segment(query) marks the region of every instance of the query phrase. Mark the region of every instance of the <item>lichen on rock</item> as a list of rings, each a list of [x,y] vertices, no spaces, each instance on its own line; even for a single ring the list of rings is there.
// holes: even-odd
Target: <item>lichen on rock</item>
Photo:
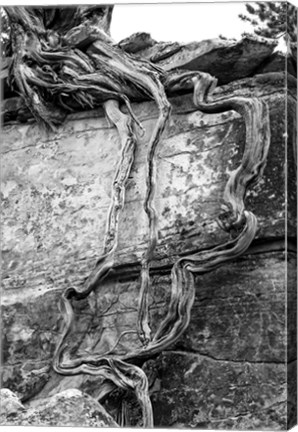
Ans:
[[[232,79],[247,76],[246,61],[251,58],[251,46],[258,46],[264,58],[271,54],[275,43],[244,39],[240,43],[208,41],[194,47],[183,47],[178,44],[166,45],[148,61],[127,53],[124,49],[139,52],[138,44],[153,52],[157,45],[147,37],[140,37],[135,47],[131,41],[117,45],[113,43],[109,34],[110,7],[82,6],[70,8],[8,8],[12,29],[13,59],[11,69],[16,84],[36,122],[53,129],[71,112],[83,109],[102,107],[110,123],[117,129],[118,137],[113,138],[120,149],[113,167],[110,182],[82,185],[75,166],[46,172],[59,155],[59,140],[69,132],[59,128],[40,143],[41,131],[27,127],[21,133],[35,134],[35,142],[28,151],[40,152],[42,163],[28,167],[28,175],[42,183],[45,175],[60,191],[60,199],[49,189],[42,186],[42,193],[33,185],[29,191],[40,200],[37,207],[48,214],[54,204],[57,215],[66,209],[73,215],[80,205],[75,200],[87,191],[91,204],[82,219],[72,216],[73,226],[68,221],[67,238],[62,235],[58,223],[56,229],[57,262],[47,274],[47,284],[57,286],[62,281],[61,313],[63,320],[54,323],[48,318],[47,329],[38,339],[43,355],[44,366],[31,373],[37,378],[36,391],[47,393],[58,375],[66,377],[86,375],[93,378],[97,400],[103,401],[111,395],[119,397],[115,417],[121,426],[131,424],[126,413],[129,405],[123,395],[133,394],[142,411],[140,423],[145,427],[153,427],[150,382],[141,364],[176,345],[189,326],[198,282],[206,274],[211,273],[245,254],[258,234],[257,219],[247,197],[253,200],[258,194],[248,194],[252,187],[260,187],[267,162],[273,127],[270,118],[272,114],[267,97],[257,97],[251,89],[244,95],[236,83],[218,99],[215,95],[217,82],[227,83],[231,62],[238,65]],[[191,216],[176,212],[173,216],[173,230],[184,245],[178,250],[165,239],[158,256],[156,252],[160,238],[156,190],[165,198],[182,195],[172,185],[164,189],[157,179],[157,152],[164,135],[183,132],[184,125],[170,125],[171,103],[167,97],[182,91],[193,91],[193,108],[207,116],[218,116],[225,125],[228,118],[234,122],[217,131],[216,139],[208,130],[204,140],[199,137],[188,137],[188,145],[203,147],[195,168],[202,176],[186,173],[186,187],[196,190]],[[141,140],[142,125],[130,102],[153,99],[157,109],[143,159],[145,187],[141,194],[144,220],[143,239],[144,247],[136,251],[132,248],[134,263],[123,245],[122,256],[126,255],[126,262],[118,254],[120,234],[132,170]],[[66,424],[83,425],[68,409],[76,407],[83,421],[89,424],[84,411],[85,403],[93,405],[94,401],[77,391],[68,390],[42,402],[18,420],[25,424]],[[230,141],[232,127],[239,127],[238,136],[243,136],[243,154],[238,157],[237,143],[233,143],[231,154],[221,178],[215,179],[212,157],[204,151],[224,140]],[[22,230],[17,231],[19,247],[28,249],[28,263],[34,267],[36,262],[30,255],[31,249],[46,249],[36,231],[46,234],[47,226],[40,227],[40,220],[26,221],[26,236]],[[164,298],[164,311],[152,319],[156,307],[152,280],[153,262],[160,260],[158,272],[166,270],[170,276]],[[100,218],[102,245],[98,248],[98,240],[90,240],[96,247],[91,250],[86,242],[76,239],[78,231],[88,231],[87,220],[93,210],[105,213]],[[202,216],[202,204],[208,201],[208,191],[199,180],[208,174],[211,183],[221,182],[220,205],[214,207],[209,223],[207,213]],[[124,264],[132,265],[126,274],[141,275],[129,295],[134,297],[130,305],[125,302],[125,285],[118,290],[117,274]],[[19,332],[19,323],[12,323],[5,341],[31,341],[39,332],[31,328],[30,318],[24,318],[24,328]],[[184,232],[187,222],[189,231],[197,231],[198,238],[203,225],[210,236],[195,249],[191,241],[186,245]],[[76,252],[71,245],[66,255],[71,264],[72,273],[57,277],[57,268],[65,266],[58,254],[74,241],[79,246]],[[178,151],[169,157],[159,152],[160,159],[175,166],[181,158],[180,177],[185,178],[184,162],[178,143],[173,140],[170,145],[178,145]],[[77,142],[70,145],[88,147],[90,136],[95,136],[96,125],[82,138],[83,131],[74,130]],[[210,419],[205,413],[195,412],[189,426],[200,425]],[[12,181],[5,184],[4,199],[14,195],[19,183]],[[101,417],[95,416],[95,425],[103,425],[109,421],[104,410],[95,405]],[[174,54],[186,70],[172,70],[167,65]],[[93,264],[78,258],[81,245],[92,255]],[[114,318],[124,312],[131,318],[119,329]],[[204,121],[201,115],[190,118],[191,128],[195,129],[197,120],[204,129]],[[21,285],[21,277],[13,282],[6,283],[14,289]],[[19,260],[9,260],[9,270],[18,267]],[[254,57],[250,72],[259,65],[259,59]],[[35,272],[42,286],[46,292],[45,283],[39,272]],[[194,162],[195,155],[186,150],[190,163]],[[8,345],[7,356],[19,355],[20,350],[11,353]],[[223,60],[218,66],[215,60],[219,52]],[[189,51],[195,50],[195,58],[188,59]],[[163,211],[163,215],[171,213],[169,204]],[[14,232],[14,222],[9,222],[9,232]],[[53,371],[49,372],[49,362],[53,359]],[[97,146],[93,151],[96,160],[99,152]],[[106,295],[106,283],[110,285],[110,294]],[[97,208],[98,200],[107,210]],[[283,210],[279,210],[278,219],[283,219]],[[22,377],[28,376],[24,367],[21,371]],[[103,320],[112,316],[109,326]],[[179,355],[171,355],[170,359],[179,360]],[[13,109],[18,113],[21,109],[17,104]],[[44,317],[50,316],[49,310],[44,310]],[[8,243],[13,241],[13,235],[8,235]],[[63,411],[57,411],[57,405],[64,407]],[[190,375],[192,366],[187,359]],[[78,385],[87,384],[82,378]],[[25,344],[31,354],[32,347]],[[105,151],[103,143],[100,155]],[[16,361],[9,366],[14,369]]]

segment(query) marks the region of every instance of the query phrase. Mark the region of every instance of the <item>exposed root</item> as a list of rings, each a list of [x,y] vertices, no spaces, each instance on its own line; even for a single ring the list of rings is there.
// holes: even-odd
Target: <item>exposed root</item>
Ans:
[[[154,132],[149,143],[147,155],[146,190],[144,205],[144,209],[148,217],[149,225],[149,236],[147,249],[142,260],[141,279],[141,285],[139,297],[138,322],[137,325],[139,336],[144,346],[147,346],[151,339],[151,330],[149,324],[149,311],[148,298],[150,283],[149,273],[150,265],[157,242],[158,236],[156,211],[154,207],[153,201],[155,190],[156,178],[156,170],[154,164],[155,151],[158,143],[159,143],[167,121],[169,117],[171,108],[161,84],[157,81],[157,85],[159,91],[157,100],[160,113]]]
[[[228,98],[213,103],[207,102],[207,94],[215,81],[210,75],[198,73],[194,81],[194,101],[197,107],[204,112],[221,112],[232,109],[236,110],[243,115],[246,126],[246,146],[241,165],[231,174],[226,187],[224,195],[227,210],[219,217],[219,223],[226,231],[241,230],[240,234],[234,239],[212,249],[181,258],[173,266],[171,276],[172,280],[171,295],[168,311],[166,316],[151,339],[148,322],[147,295],[150,287],[149,272],[149,265],[143,270],[139,304],[139,328],[147,338],[143,347],[122,355],[112,354],[120,339],[110,352],[106,353],[109,359],[120,359],[126,362],[134,362],[139,359],[146,359],[163,351],[179,339],[189,324],[193,302],[195,297],[194,276],[213,271],[223,264],[235,259],[243,254],[250,245],[255,236],[257,228],[256,216],[249,211],[245,210],[244,202],[245,194],[249,186],[261,179],[265,165],[270,143],[269,112],[267,104],[256,99],[236,98]],[[91,364],[91,372],[95,375],[95,369],[102,375],[119,385],[118,381],[112,377],[116,370],[118,363],[113,363],[113,368],[108,374],[102,371],[103,365],[105,371],[107,358],[99,355],[71,360],[64,373],[68,374],[77,373],[87,373]],[[150,234],[149,245],[143,262],[147,265],[152,257],[157,239],[155,220],[156,214],[151,202],[154,195],[154,177],[151,171],[147,169],[147,183],[146,208],[149,220]],[[148,157],[153,161],[154,149],[159,139],[168,115],[167,110],[164,118],[160,115],[160,125],[157,126],[149,147]],[[138,399],[142,406],[144,425],[149,423],[150,412],[149,397],[142,394]],[[70,318],[70,304],[66,301],[64,316]],[[142,392],[148,385],[142,384]],[[131,384],[126,384],[126,388],[131,388]],[[132,365],[126,364],[128,369]],[[108,226],[114,225],[109,222]]]
[[[79,373],[101,376],[113,382],[116,386],[126,390],[134,390],[143,412],[143,427],[153,427],[152,409],[148,393],[148,384],[146,376],[142,370],[136,366],[127,364],[120,360],[108,358],[110,352],[104,353],[97,358],[85,358],[77,365],[71,361],[66,365],[63,358],[67,347],[66,340],[72,329],[74,321],[74,314],[71,299],[79,300],[85,298],[95,289],[100,288],[100,284],[112,268],[114,263],[114,253],[117,246],[119,213],[123,207],[125,198],[125,185],[129,175],[134,158],[134,152],[136,140],[132,128],[132,119],[120,111],[116,100],[105,102],[104,107],[108,118],[116,127],[122,142],[121,156],[116,171],[112,187],[112,198],[108,216],[104,248],[104,253],[97,263],[96,267],[80,291],[70,287],[63,293],[61,305],[63,315],[65,319],[64,328],[60,339],[57,345],[54,357],[54,369],[57,373],[65,375],[75,375]],[[112,352],[124,334],[122,334],[111,351]],[[109,387],[109,392],[114,388]]]
[[[64,323],[54,356],[54,371],[63,375],[87,374],[104,377],[105,381],[100,390],[99,400],[105,397],[116,388],[134,391],[142,409],[143,427],[153,427],[153,418],[146,374],[136,364],[159,353],[177,341],[188,326],[195,297],[194,277],[214,270],[244,253],[255,237],[257,224],[255,215],[244,208],[245,192],[262,177],[270,144],[270,127],[268,106],[265,102],[254,98],[231,97],[212,102],[207,101],[217,83],[216,79],[205,73],[195,72],[172,72],[168,74],[148,62],[130,56],[111,44],[111,40],[106,32],[95,32],[97,40],[84,53],[70,42],[87,26],[88,22],[78,23],[74,29],[68,29],[69,23],[64,19],[65,37],[45,31],[40,20],[25,8],[15,7],[10,10],[13,52],[12,76],[26,103],[38,121],[52,128],[63,119],[63,115],[73,110],[102,105],[110,122],[117,128],[121,143],[121,153],[113,180],[111,202],[108,214],[102,255],[88,278],[80,289],[69,288],[62,294],[61,307]],[[179,259],[172,268],[171,296],[167,314],[153,336],[150,329],[148,302],[150,283],[149,270],[158,238],[157,219],[154,203],[156,169],[155,164],[155,153],[170,114],[170,106],[166,94],[176,90],[194,88],[194,105],[204,113],[217,113],[233,109],[242,115],[246,128],[246,143],[243,158],[240,165],[230,176],[224,192],[224,206],[218,220],[220,227],[231,234],[231,240],[210,250],[204,251]],[[127,332],[122,333],[112,348],[107,352],[70,359],[67,340],[73,328],[74,318],[72,299],[79,300],[84,299],[94,290],[100,291],[100,285],[114,267],[114,255],[117,248],[119,219],[125,200],[125,187],[133,164],[136,141],[133,125],[140,125],[131,108],[130,101],[141,96],[155,100],[159,110],[159,116],[147,149],[146,193],[144,203],[144,210],[148,219],[148,245],[141,262],[141,278],[136,329],[127,331],[137,333],[142,345],[121,355],[114,352],[121,339]],[[87,5],[81,14],[72,11],[75,21],[90,14]],[[110,12],[102,16],[99,11],[95,18],[104,19],[108,29]],[[128,115],[122,114],[118,103],[124,103],[128,109]],[[53,23],[55,13],[46,18]]]

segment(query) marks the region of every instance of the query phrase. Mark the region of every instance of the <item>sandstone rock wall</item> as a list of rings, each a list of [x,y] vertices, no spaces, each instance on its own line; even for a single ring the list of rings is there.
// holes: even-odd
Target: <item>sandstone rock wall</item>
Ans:
[[[294,240],[296,233],[296,192],[293,135],[289,134],[286,142],[286,121],[292,130],[295,120],[295,78],[288,77],[289,95],[285,91],[285,73],[267,73],[231,83],[216,89],[214,100],[229,95],[256,96],[266,100],[270,107],[271,145],[263,179],[247,196],[247,207],[256,214],[259,224],[258,234],[252,246],[242,258],[196,280],[196,297],[190,325],[185,335],[173,347],[143,365],[149,377],[156,426],[256,429],[285,429],[287,421],[287,388],[286,362],[295,363],[296,353],[293,343],[294,327],[290,329],[290,344],[287,358],[287,316],[295,316],[294,302],[296,258]],[[62,378],[52,371],[51,364],[61,322],[58,306],[62,291],[67,287],[82,285],[101,253],[113,175],[120,149],[117,133],[99,111],[72,115],[56,134],[45,134],[32,122],[8,125],[3,128],[1,169],[3,270],[2,315],[3,352],[2,385],[16,392],[23,402],[30,404],[69,388],[78,388],[97,398],[101,380],[82,376]],[[166,312],[169,295],[170,267],[179,255],[210,247],[224,240],[226,235],[216,224],[223,192],[229,173],[239,165],[245,142],[245,128],[242,118],[232,110],[222,114],[207,115],[196,110],[189,94],[171,99],[173,114],[157,152],[157,188],[155,201],[159,219],[159,238],[152,269],[151,319],[153,328]],[[142,205],[145,191],[144,177],[146,148],[157,114],[154,104],[146,102],[132,107],[146,129],[145,136],[140,136],[126,197],[125,209],[121,217],[117,261],[114,272],[99,289],[86,300],[76,305],[77,324],[72,339],[74,355],[111,349],[122,331],[135,328],[139,282],[140,260],[147,242],[147,224]],[[135,334],[127,334],[117,348],[118,352],[127,344],[134,347],[138,342]],[[288,217],[286,250],[285,218]],[[286,311],[286,290],[290,300]],[[286,280],[286,251],[288,271]],[[288,185],[286,206],[286,181]]]

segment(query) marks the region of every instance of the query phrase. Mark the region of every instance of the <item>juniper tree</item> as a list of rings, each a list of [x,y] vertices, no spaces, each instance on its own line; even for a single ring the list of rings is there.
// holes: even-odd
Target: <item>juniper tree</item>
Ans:
[[[1,51],[1,57],[5,57],[5,56],[9,55],[9,49],[10,29],[8,17],[6,13],[3,8],[0,8],[0,25],[1,35],[0,39]]]
[[[239,14],[240,19],[251,24],[254,32],[257,35],[268,38],[276,38],[283,37],[288,41],[293,42],[297,42],[297,9],[296,7],[286,2],[283,1],[279,2],[265,2],[245,3],[247,14]]]

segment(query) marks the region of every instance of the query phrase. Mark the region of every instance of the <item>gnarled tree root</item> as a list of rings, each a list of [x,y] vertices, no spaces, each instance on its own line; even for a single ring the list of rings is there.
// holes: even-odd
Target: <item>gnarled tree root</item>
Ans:
[[[45,17],[42,11],[23,7],[6,8],[11,22],[11,38],[13,53],[12,76],[19,91],[38,122],[52,128],[68,113],[77,109],[94,108],[102,104],[108,118],[117,128],[121,142],[121,153],[112,185],[111,203],[108,215],[102,255],[88,278],[80,289],[69,288],[62,294],[61,309],[64,319],[63,329],[55,350],[53,367],[57,373],[67,375],[86,374],[100,376],[105,379],[100,391],[100,400],[108,395],[116,387],[134,391],[142,409],[143,427],[153,427],[153,419],[147,377],[141,368],[136,365],[167,348],[179,339],[189,324],[195,293],[194,281],[196,276],[212,271],[244,253],[256,235],[257,223],[255,215],[246,209],[244,202],[247,189],[257,182],[263,174],[270,142],[269,110],[266,103],[255,98],[229,97],[212,102],[208,100],[217,83],[216,79],[205,73],[176,71],[167,73],[149,62],[129,55],[113,45],[107,32],[110,19],[110,9],[101,17],[100,9],[94,14],[89,6],[71,10],[76,22],[71,28],[60,33],[46,29],[47,25],[54,20],[55,12],[49,10]],[[212,249],[178,259],[172,269],[171,295],[167,314],[160,324],[155,334],[151,334],[148,305],[148,297],[150,286],[149,269],[157,242],[157,219],[154,204],[155,182],[155,153],[170,114],[170,105],[166,95],[181,89],[194,89],[194,105],[204,113],[217,113],[234,109],[244,118],[246,129],[246,145],[240,166],[231,174],[224,191],[222,212],[218,217],[219,227],[231,234],[231,240]],[[133,124],[140,125],[131,108],[130,101],[146,97],[155,100],[159,110],[159,116],[148,146],[146,169],[146,190],[144,209],[148,219],[148,245],[141,261],[141,278],[136,329],[141,343],[140,347],[120,355],[112,354],[122,335],[117,339],[115,347],[108,352],[71,359],[67,346],[67,340],[73,328],[74,318],[72,299],[78,300],[85,299],[94,289],[99,290],[102,282],[113,268],[115,252],[117,248],[119,217],[125,203],[125,187],[134,159],[134,150],[137,142]],[[75,43],[77,37],[89,24],[93,26],[92,42],[84,52]],[[94,27],[94,20],[101,20],[104,24],[101,31]],[[119,108],[119,103],[126,103],[128,115],[123,114]],[[91,17],[89,21],[85,19],[89,12]],[[233,239],[233,232],[240,233]],[[63,25],[71,24],[64,20]]]
[[[143,416],[143,427],[153,427],[153,419],[147,379],[143,371],[132,363],[156,355],[177,341],[189,324],[192,306],[195,298],[194,277],[214,270],[223,264],[241,256],[248,248],[255,236],[257,228],[257,223],[255,215],[245,209],[244,200],[247,189],[261,178],[265,165],[270,143],[269,109],[266,103],[255,98],[230,97],[214,102],[208,102],[208,98],[216,84],[216,80],[207,73],[182,74],[182,79],[191,79],[194,87],[194,104],[202,111],[208,113],[216,113],[234,109],[243,116],[246,127],[246,142],[244,154],[240,166],[231,174],[226,186],[224,194],[225,207],[217,222],[226,232],[240,231],[239,236],[212,249],[181,258],[174,264],[171,274],[172,281],[171,296],[167,314],[152,338],[148,321],[148,305],[146,297],[150,288],[149,273],[149,262],[152,257],[157,240],[156,217],[153,205],[154,189],[154,153],[169,114],[169,110],[165,95],[158,101],[161,114],[149,146],[147,161],[147,190],[144,208],[149,218],[149,245],[142,265],[142,280],[140,293],[138,323],[139,332],[143,334],[143,347],[119,356],[113,354],[92,356],[64,361],[65,340],[72,327],[73,313],[71,303],[71,297],[78,299],[86,296],[99,285],[113,265],[111,254],[116,248],[118,210],[124,206],[124,188],[120,194],[119,183],[124,186],[133,160],[131,143],[136,141],[128,117],[123,117],[114,102],[109,102],[105,107],[108,116],[118,129],[123,142],[121,158],[117,170],[116,179],[113,183],[114,192],[107,225],[105,255],[101,258],[93,275],[82,294],[69,288],[63,295],[65,326],[56,351],[54,364],[56,372],[68,375],[83,373],[102,376],[122,389],[133,389],[142,408]],[[106,384],[101,392],[103,398],[115,387]]]
[[[110,381],[117,387],[126,390],[133,390],[142,408],[144,427],[153,427],[152,409],[148,391],[148,383],[147,378],[143,370],[136,366],[125,362],[120,359],[100,356],[100,358],[84,359],[78,366],[71,362],[65,365],[62,360],[65,349],[64,343],[72,328],[74,320],[74,314],[71,302],[72,297],[78,300],[85,298],[102,282],[114,265],[114,253],[117,247],[119,214],[124,205],[125,197],[125,187],[134,158],[136,139],[132,129],[132,118],[120,112],[118,101],[110,100],[103,105],[108,118],[117,128],[121,141],[121,156],[117,167],[112,186],[112,199],[108,215],[104,248],[104,253],[97,263],[96,267],[80,291],[70,288],[63,293],[62,300],[63,314],[66,319],[62,335],[56,348],[53,367],[57,373],[65,375],[87,374],[101,376]],[[101,398],[107,395],[114,387],[108,384],[102,387]]]

